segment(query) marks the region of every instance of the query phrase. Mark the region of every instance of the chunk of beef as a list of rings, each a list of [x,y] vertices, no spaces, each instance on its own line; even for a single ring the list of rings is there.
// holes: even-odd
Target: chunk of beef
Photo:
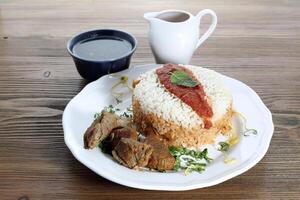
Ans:
[[[135,127],[131,119],[129,118],[116,116],[118,117],[117,120],[117,127],[114,128],[121,127],[128,127],[136,129],[135,128]]]
[[[138,134],[136,130],[132,128],[128,127],[119,127],[121,128],[117,128],[113,129],[108,138],[109,142],[110,140],[111,148],[114,149],[121,139],[122,138],[130,138],[137,141],[138,139]]]
[[[136,130],[132,128],[128,127],[117,127],[111,131],[109,135],[101,144],[101,148],[104,153],[112,154],[112,151],[121,139],[122,138],[130,138],[134,140],[138,140],[138,134]]]
[[[152,153],[149,161],[147,167],[158,170],[158,171],[171,170],[173,169],[175,163],[175,159],[170,153],[167,145],[163,143],[163,142],[152,127],[148,127],[150,128],[147,128],[146,133],[147,136],[145,140],[145,143],[150,145],[153,149],[153,153]]]
[[[104,111],[103,111],[100,116],[96,118],[89,128],[86,131],[84,135],[84,148],[89,149],[91,149],[97,146],[101,141],[105,139],[114,128],[118,126],[118,121],[119,117],[115,114]]]
[[[153,150],[151,146],[147,144],[139,142],[135,140],[128,138],[121,138],[121,139],[116,146],[112,152],[113,157],[121,164],[125,166],[130,168],[141,167],[145,167],[148,163]]]

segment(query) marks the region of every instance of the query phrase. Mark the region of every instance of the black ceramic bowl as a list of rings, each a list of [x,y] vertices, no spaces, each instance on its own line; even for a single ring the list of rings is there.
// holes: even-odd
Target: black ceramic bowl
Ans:
[[[98,30],[94,30],[81,33],[75,36],[68,41],[67,45],[67,49],[69,53],[72,57],[76,66],[77,70],[82,77],[90,81],[96,80],[102,76],[107,74],[121,71],[127,69],[129,66],[131,57],[137,47],[137,41],[134,36],[122,31],[109,29],[100,29]],[[98,60],[90,60],[82,57],[78,55],[73,52],[73,47],[77,44],[83,41],[96,39],[98,38],[102,38],[104,37],[111,38],[109,37],[118,38],[121,40],[125,40],[131,44],[132,48],[126,53],[124,55],[107,60],[108,59]]]

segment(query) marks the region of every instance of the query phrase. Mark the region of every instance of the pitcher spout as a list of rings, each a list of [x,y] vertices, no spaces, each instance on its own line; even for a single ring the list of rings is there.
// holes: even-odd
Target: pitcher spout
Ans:
[[[147,12],[149,13],[145,13],[143,17],[149,22],[150,22],[157,17],[160,13],[161,12]]]

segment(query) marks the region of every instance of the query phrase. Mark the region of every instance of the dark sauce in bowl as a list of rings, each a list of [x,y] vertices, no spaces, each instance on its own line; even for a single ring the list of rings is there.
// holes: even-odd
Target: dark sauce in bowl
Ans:
[[[74,54],[75,55],[79,57],[84,59],[93,61],[108,60],[119,58],[124,56],[129,53],[132,49],[133,48],[131,44],[126,40],[116,37],[112,37],[114,36],[109,37],[104,37],[91,38],[81,41],[74,45],[72,50]]]
[[[131,58],[137,47],[137,41],[134,36],[128,33],[119,30],[109,29],[99,29],[97,30],[93,30],[81,33],[75,36],[69,40],[67,45],[67,49],[69,53],[72,57],[78,72],[84,78],[90,81],[95,80],[107,74],[118,72],[129,68]]]

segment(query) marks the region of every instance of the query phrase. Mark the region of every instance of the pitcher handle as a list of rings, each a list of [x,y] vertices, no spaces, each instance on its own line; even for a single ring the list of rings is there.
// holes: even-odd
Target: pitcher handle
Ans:
[[[196,48],[197,48],[211,35],[216,27],[217,23],[217,16],[213,10],[209,9],[205,9],[201,11],[196,15],[196,17],[200,24],[201,19],[203,16],[208,14],[212,16],[212,22],[210,26],[206,32],[198,39],[198,44],[197,42]]]

